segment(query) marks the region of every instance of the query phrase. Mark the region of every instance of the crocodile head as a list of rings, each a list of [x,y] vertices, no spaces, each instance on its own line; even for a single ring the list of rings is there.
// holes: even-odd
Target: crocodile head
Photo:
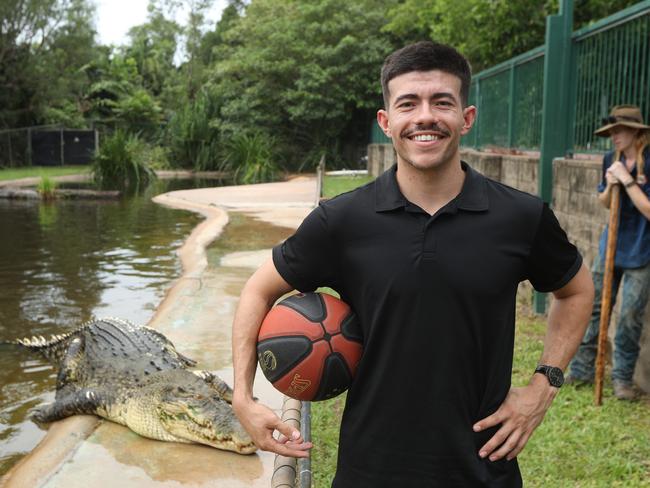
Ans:
[[[183,370],[174,370],[158,373],[151,383],[140,389],[139,398],[132,398],[129,403],[133,406],[127,422],[130,428],[144,436],[171,441],[198,443],[243,454],[249,454],[255,452],[257,448],[236,417],[230,404],[224,400],[212,385],[191,373]]]

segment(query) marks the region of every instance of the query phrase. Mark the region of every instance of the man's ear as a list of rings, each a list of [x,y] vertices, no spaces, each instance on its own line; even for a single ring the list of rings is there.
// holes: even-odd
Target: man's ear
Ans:
[[[388,118],[388,114],[386,110],[380,109],[377,113],[377,123],[388,138],[392,138],[391,133],[390,124]]]
[[[471,129],[474,123],[476,118],[477,111],[476,106],[470,105],[463,109],[463,115],[464,123],[461,131],[461,135],[467,134]]]

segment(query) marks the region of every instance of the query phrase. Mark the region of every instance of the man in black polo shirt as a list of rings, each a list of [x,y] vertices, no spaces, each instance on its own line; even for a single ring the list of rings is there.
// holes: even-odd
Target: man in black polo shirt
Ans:
[[[321,285],[336,289],[358,314],[364,335],[364,353],[348,397],[342,421],[335,487],[518,487],[522,482],[515,458],[543,418],[562,382],[562,372],[581,341],[591,308],[594,286],[576,248],[570,244],[550,209],[537,198],[485,178],[460,160],[459,139],[471,129],[477,109],[466,104],[471,74],[467,61],[451,47],[427,42],[405,47],[388,57],[381,72],[385,109],[378,111],[378,122],[397,150],[397,165],[368,185],[319,205],[306,219],[294,235],[273,250],[273,257],[252,276],[242,293],[233,328],[235,383],[233,407],[259,447],[289,456],[305,457],[311,445],[267,408],[252,401],[257,330],[267,311],[277,298],[292,289],[310,291]],[[540,366],[526,387],[510,388],[514,333],[516,289],[522,280],[529,280],[537,290],[554,293]],[[275,429],[282,434],[277,441],[272,436]]]

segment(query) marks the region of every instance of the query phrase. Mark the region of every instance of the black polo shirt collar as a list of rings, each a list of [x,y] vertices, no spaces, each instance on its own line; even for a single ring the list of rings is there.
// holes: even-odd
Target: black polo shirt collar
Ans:
[[[461,167],[467,174],[460,193],[455,199],[455,208],[470,211],[483,211],[488,210],[489,204],[485,177],[471,168],[466,162],[461,161]],[[375,186],[375,210],[379,212],[388,211],[408,207],[411,203],[403,196],[396,181],[397,163],[391,168],[377,178]]]

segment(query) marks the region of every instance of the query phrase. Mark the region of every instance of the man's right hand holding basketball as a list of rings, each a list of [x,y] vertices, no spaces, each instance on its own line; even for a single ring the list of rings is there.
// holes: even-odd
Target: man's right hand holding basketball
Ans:
[[[242,425],[260,449],[277,453],[283,456],[305,458],[309,456],[308,450],[312,448],[312,443],[303,441],[300,431],[283,422],[271,409],[251,399],[243,399],[234,397],[232,405],[234,410]],[[276,430],[280,433],[277,439],[273,435]]]

